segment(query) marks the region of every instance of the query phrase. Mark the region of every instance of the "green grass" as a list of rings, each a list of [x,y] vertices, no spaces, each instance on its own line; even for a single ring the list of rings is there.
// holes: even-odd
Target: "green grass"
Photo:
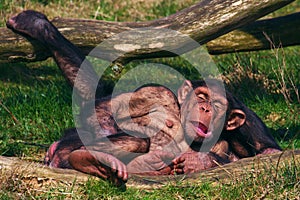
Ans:
[[[17,156],[27,155],[32,147],[29,143],[40,145],[48,144],[58,139],[64,129],[73,126],[73,122],[71,104],[71,87],[69,87],[56,66],[51,62],[46,62],[42,64],[27,65],[23,64],[6,64],[0,66],[1,94],[0,98],[2,105],[0,109],[0,140],[1,146],[0,150],[2,155]]]
[[[50,59],[46,61],[35,63],[0,63],[0,155],[15,156],[40,162],[43,158],[47,146],[60,137],[63,130],[75,126],[72,114],[72,92],[55,63]],[[300,47],[290,47],[285,49],[242,53],[213,56],[213,58],[228,84],[231,91],[241,99],[264,120],[281,146],[286,149],[300,148],[300,121],[299,117],[300,107],[295,88],[292,87],[294,83],[299,90],[300,80]],[[29,190],[15,182],[9,182],[0,186],[0,199],[20,198],[55,199],[71,198],[77,199],[186,199],[253,199],[265,197],[271,199],[294,199],[299,198],[299,166],[295,164],[286,166],[278,171],[278,177],[274,177],[271,172],[250,174],[245,177],[218,184],[209,182],[202,184],[184,186],[179,183],[175,185],[169,185],[157,190],[145,190],[133,188],[128,188],[126,192],[121,192],[103,181],[90,181],[77,191],[63,188],[49,188],[49,191],[40,193]],[[23,9],[35,9],[45,13],[50,19],[55,16],[125,21],[132,21],[149,20],[168,15],[193,3],[192,0],[183,2],[166,0],[144,1],[95,1],[86,1],[82,0],[64,1],[55,0],[49,1],[36,0],[28,1],[15,0],[11,1],[3,0],[0,4],[0,25],[4,26],[5,19]],[[180,58],[154,59],[150,61],[169,65],[187,77],[193,79],[199,78],[193,68]],[[299,11],[300,1],[294,3],[268,16],[277,16]],[[123,72],[127,72],[144,61],[130,63]],[[103,79],[107,80],[116,80],[114,76],[108,71]],[[166,74],[162,76],[166,81],[170,81],[170,75]],[[135,83],[139,77],[132,77],[131,83]],[[277,77],[284,72],[283,79]]]

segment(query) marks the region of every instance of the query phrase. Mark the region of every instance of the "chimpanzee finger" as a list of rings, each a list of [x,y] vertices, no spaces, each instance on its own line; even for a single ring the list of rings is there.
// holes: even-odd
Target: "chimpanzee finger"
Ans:
[[[116,159],[113,159],[113,157],[111,157],[109,162],[110,166],[111,172],[117,176],[117,178],[121,179],[125,181],[127,181],[128,177],[127,169],[125,165],[120,161]]]
[[[122,163],[119,163],[118,167],[117,176],[124,181],[127,181],[128,177],[127,167]]]
[[[112,172],[115,173],[117,172],[117,165],[116,167],[117,163],[116,162],[110,161],[109,163],[109,167],[110,167]]]
[[[178,157],[174,159],[173,158],[172,163],[175,165],[177,165],[181,163],[183,164],[185,160],[185,158],[183,157]]]
[[[106,167],[98,166],[98,170],[95,170],[95,175],[104,179],[108,179],[109,175],[108,177],[108,169]]]

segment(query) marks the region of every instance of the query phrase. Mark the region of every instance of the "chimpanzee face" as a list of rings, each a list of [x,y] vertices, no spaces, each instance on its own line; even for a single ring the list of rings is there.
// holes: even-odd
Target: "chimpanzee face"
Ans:
[[[219,136],[224,127],[224,123],[228,102],[226,98],[225,93],[218,85],[211,85],[208,87],[204,82],[200,82],[195,85],[188,81],[186,81],[179,91],[179,101],[181,105],[181,116],[186,137],[187,142],[197,142],[202,143],[205,139],[209,139],[217,135]],[[182,95],[180,97],[180,91]]]

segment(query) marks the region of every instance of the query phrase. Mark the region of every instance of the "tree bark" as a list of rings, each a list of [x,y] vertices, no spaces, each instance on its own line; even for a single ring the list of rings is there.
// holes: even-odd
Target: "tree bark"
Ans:
[[[300,39],[299,35],[300,29],[300,12],[281,17],[271,19],[261,20],[252,23],[246,26],[231,32],[207,43],[206,45],[208,50],[210,54],[219,54],[237,52],[245,51],[262,50],[267,50],[272,48],[285,47],[300,44]]]
[[[213,182],[231,181],[248,175],[252,173],[268,173],[276,174],[278,169],[281,169],[289,165],[299,166],[300,158],[300,150],[296,150],[292,151],[286,151],[286,152],[247,158],[215,168],[197,173],[187,175],[153,176],[143,176],[131,175],[126,185],[130,187],[138,187],[151,189],[171,183],[176,183],[180,180],[181,186],[206,182],[208,181]],[[1,174],[0,179],[2,183],[9,181],[18,182],[18,184],[23,184],[28,187],[47,191],[52,186],[56,187],[61,186],[75,187],[83,184],[90,179],[96,179],[96,177],[90,177],[90,176],[73,170],[52,168],[36,163],[21,160],[17,158],[6,157],[0,156],[0,170]]]
[[[173,56],[177,54],[161,49],[181,49],[180,54],[190,50],[196,47],[184,43],[186,40],[182,34],[185,34],[198,42],[202,45],[220,36],[257,19],[288,4],[294,0],[209,0],[203,0],[192,6],[167,17],[152,21],[142,22],[110,22],[91,20],[69,19],[54,19],[53,22],[66,37],[81,48],[85,54],[89,53],[91,49],[105,40],[121,32],[133,30],[137,28],[150,28],[158,30],[173,30],[182,33],[177,35],[170,31],[165,31],[163,37],[159,31],[155,32],[151,32],[146,36],[137,31],[134,35],[128,34],[122,35],[121,39],[117,37],[112,40],[111,45],[101,49],[101,54],[94,55],[110,61],[114,60],[117,55],[119,62],[125,62],[134,59],[139,59],[153,57],[160,57]],[[46,59],[49,55],[41,52],[41,47],[34,47],[19,36],[4,28],[0,28],[0,61],[37,61]],[[120,43],[126,44],[130,44],[132,48],[120,48]]]

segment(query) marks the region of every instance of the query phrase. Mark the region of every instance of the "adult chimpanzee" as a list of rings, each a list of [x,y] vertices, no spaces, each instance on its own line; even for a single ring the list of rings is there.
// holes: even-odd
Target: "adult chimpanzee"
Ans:
[[[224,93],[219,86],[218,82],[209,80],[205,81],[186,81],[178,91],[178,101],[180,105],[180,113],[177,99],[165,87],[151,86],[144,87],[130,94],[123,94],[112,99],[101,99],[94,102],[96,112],[87,112],[85,108],[89,103],[83,104],[86,114],[83,120],[83,130],[69,129],[60,141],[54,143],[48,150],[45,162],[55,167],[72,168],[107,179],[111,180],[117,184],[127,179],[127,171],[136,172],[147,172],[154,174],[184,173],[197,171],[215,166],[215,161],[222,163],[233,161],[241,158],[279,151],[280,148],[268,132],[266,127],[256,114],[228,92]],[[75,78],[80,78],[79,84],[74,86],[83,98],[90,99],[93,95],[94,88],[90,85],[88,79],[96,82],[97,78],[91,66],[84,74],[84,77],[76,77],[78,71],[84,57],[76,47],[62,36],[59,32],[43,14],[33,11],[25,11],[7,21],[9,28],[31,40],[45,46],[53,55],[57,63],[70,83],[74,85]],[[130,99],[130,112],[123,115],[122,108],[124,99]],[[220,136],[216,144],[209,146],[209,141],[216,139],[216,135]],[[118,125],[112,116],[116,113],[120,115]],[[153,135],[150,130],[142,127],[155,128],[157,134]],[[164,108],[165,118],[161,119],[160,108]],[[206,140],[207,142],[204,149],[207,153],[200,152]],[[111,105],[115,100],[118,109],[116,110]],[[131,121],[125,120],[133,116],[137,116]],[[149,122],[149,116],[154,112],[154,116]],[[80,137],[77,131],[83,134],[84,138]],[[100,123],[101,130],[96,130]],[[149,123],[154,119],[155,123]]]

